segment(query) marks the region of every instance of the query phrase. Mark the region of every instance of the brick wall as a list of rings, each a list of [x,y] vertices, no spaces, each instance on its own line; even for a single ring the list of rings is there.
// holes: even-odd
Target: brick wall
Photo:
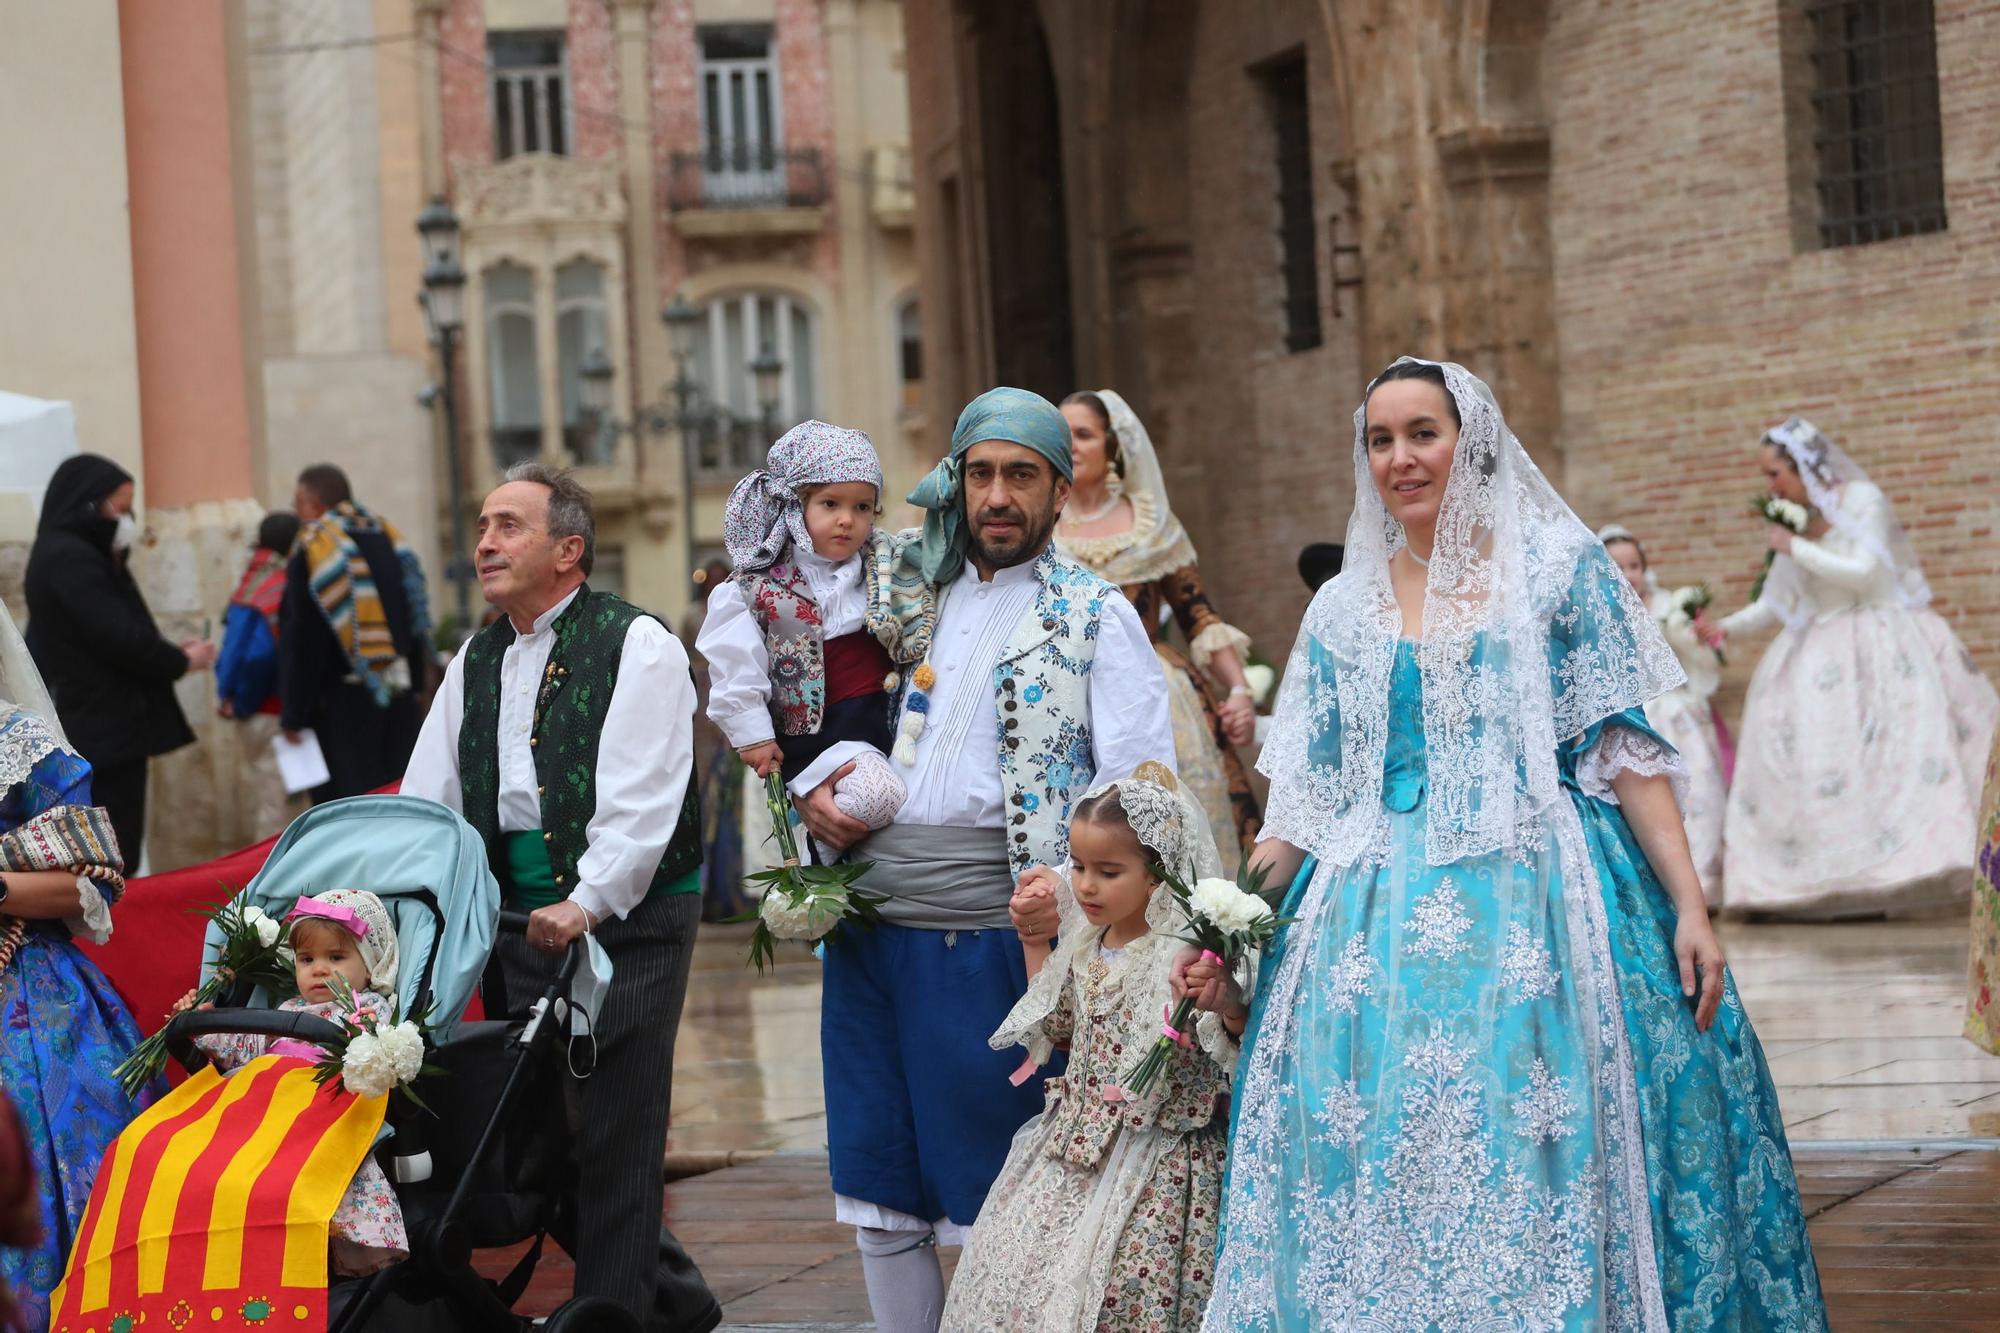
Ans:
[[[441,86],[440,102],[443,125],[442,139],[448,178],[460,164],[476,165],[492,162],[494,152],[490,84],[486,69],[487,45],[483,0],[451,0],[440,21],[440,45],[437,64]]]
[[[1796,411],[1808,416],[1859,460],[1888,491],[1927,569],[1939,609],[1988,672],[2000,675],[2000,382],[1993,360],[2000,333],[2000,48],[2000,6],[1978,0],[1937,0],[1948,231],[1856,247],[1794,252],[1777,6],[1690,0],[1674,5],[1605,2],[1560,6],[1548,40],[1553,122],[1552,208],[1568,498],[1591,523],[1622,520],[1642,534],[1665,581],[1710,580],[1726,608],[1742,604],[1761,558],[1763,532],[1744,510],[1761,485],[1753,446],[1762,430]],[[1731,683],[1739,688],[1759,653],[1732,654]]]

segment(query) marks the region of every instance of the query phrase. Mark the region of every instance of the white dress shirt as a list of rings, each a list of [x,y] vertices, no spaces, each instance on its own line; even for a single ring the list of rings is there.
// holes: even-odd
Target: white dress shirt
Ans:
[[[695,645],[710,667],[709,717],[724,733],[731,745],[739,750],[775,739],[769,704],[771,692],[769,655],[765,636],[745,600],[740,584],[732,577],[710,592],[704,621]],[[811,552],[795,550],[792,557],[805,575],[822,620],[822,639],[830,640],[865,629],[870,595],[864,578],[867,550],[837,563]]]
[[[596,763],[596,810],[586,830],[588,848],[577,866],[577,885],[568,898],[597,919],[625,916],[644,899],[678,823],[693,764],[693,715],[696,698],[684,647],[659,621],[644,615],[627,630],[614,691],[607,707]],[[573,592],[537,619],[531,632],[518,635],[505,651],[500,671],[498,820],[502,833],[540,829],[542,821],[530,740],[536,698],[554,643],[553,622],[577,595]],[[402,794],[431,799],[463,813],[463,795],[459,767],[459,734],[464,712],[464,651],[450,663],[412,754],[401,787]]]
[[[925,729],[917,744],[917,763],[907,774],[908,793],[897,823],[995,829],[1005,825],[1005,797],[997,755],[998,725],[992,673],[1004,649],[1034,609],[1039,584],[1035,562],[997,571],[989,583],[969,564],[942,595],[929,661],[936,675]],[[1121,595],[1105,597],[1088,689],[1095,778],[1090,785],[1127,776],[1148,759],[1173,765],[1175,752],[1163,672],[1157,655],[1131,603]]]

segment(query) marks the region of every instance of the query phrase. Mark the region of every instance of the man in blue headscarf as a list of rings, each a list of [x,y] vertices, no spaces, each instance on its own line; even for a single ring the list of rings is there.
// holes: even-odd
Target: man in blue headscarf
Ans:
[[[881,927],[840,933],[826,949],[822,1004],[822,1051],[836,1216],[855,1225],[876,1325],[887,1333],[927,1333],[936,1328],[944,1299],[936,1245],[962,1243],[1020,1125],[1043,1107],[1042,1076],[1015,1051],[993,1051],[986,1042],[1027,989],[1025,950],[1045,955],[1056,921],[1052,898],[1009,915],[1016,881],[1033,866],[1067,866],[1069,810],[1094,784],[1128,776],[1143,761],[1173,762],[1172,732],[1160,663],[1132,606],[1112,585],[1056,552],[1050,542],[1073,476],[1068,425],[1054,404],[1027,390],[997,387],[969,403],[957,422],[951,451],[909,499],[927,512],[921,538],[907,544],[898,579],[935,585],[939,607],[930,656],[904,686],[895,752],[909,793],[893,825],[873,834],[833,806],[831,780],[800,803],[814,837],[874,866],[861,887],[886,896]]]

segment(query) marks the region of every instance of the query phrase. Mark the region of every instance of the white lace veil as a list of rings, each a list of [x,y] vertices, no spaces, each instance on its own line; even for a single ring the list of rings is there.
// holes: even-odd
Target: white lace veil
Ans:
[[[1146,764],[1132,777],[1100,785],[1085,796],[1086,801],[1115,790],[1127,821],[1143,846],[1188,886],[1200,879],[1223,877],[1222,865],[1211,827],[1198,801],[1160,764]],[[1073,967],[1095,949],[1101,931],[1092,927],[1074,899],[1067,866],[1057,868],[1059,879],[1057,897],[1061,920],[1057,947],[988,1043],[995,1049],[1024,1044],[1037,1064],[1047,1063],[1052,1047],[1039,1025],[1054,1010]],[[1154,891],[1145,913],[1151,939],[1178,937],[1185,929],[1185,920],[1172,893],[1163,884]],[[1165,987],[1165,970],[1156,981]],[[1127,949],[1137,958],[1137,943]]]
[[[52,699],[24,641],[4,603],[0,603],[0,707],[13,706],[35,714],[58,739],[67,745]]]
[[[1557,745],[1611,714],[1642,705],[1685,679],[1673,651],[1592,531],[1568,508],[1508,428],[1489,387],[1456,363],[1439,364],[1462,422],[1435,533],[1417,661],[1421,671],[1429,785],[1427,859],[1437,865],[1542,839],[1542,813],[1561,798]],[[1366,395],[1354,418],[1356,496],[1342,572],[1318,592],[1305,615],[1260,767],[1273,781],[1264,831],[1341,866],[1379,850],[1386,827],[1381,796],[1392,674],[1402,621],[1389,578],[1389,559],[1406,542],[1400,524],[1389,516],[1370,473],[1365,447]],[[1337,672],[1314,670],[1315,657],[1337,663]]]
[[[1184,528],[1171,509],[1161,465],[1146,428],[1123,397],[1111,390],[1096,390],[1097,397],[1102,401],[1124,465],[1123,490],[1134,502],[1135,529],[1118,540],[1120,550],[1108,560],[1092,568],[1109,581],[1122,586],[1153,581],[1196,563],[1196,552]]]
[[[1795,466],[1813,504],[1835,528],[1859,542],[1894,573],[1897,603],[1910,610],[1929,606],[1932,594],[1912,544],[1890,511],[1884,491],[1879,523],[1858,517],[1851,502],[1850,482],[1873,486],[1864,468],[1807,419],[1794,415],[1765,433],[1760,443],[1778,445]],[[1772,607],[1784,623],[1795,627],[1811,617],[1813,610],[1796,563],[1782,553],[1774,559],[1759,599]]]

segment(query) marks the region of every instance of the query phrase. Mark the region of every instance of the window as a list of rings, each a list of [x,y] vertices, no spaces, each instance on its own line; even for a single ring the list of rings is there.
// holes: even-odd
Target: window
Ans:
[[[772,49],[772,29],[767,25],[703,26],[699,31],[701,55],[699,77],[706,202],[720,206],[741,199],[783,198],[786,188],[778,67]]]
[[[691,345],[696,380],[729,420],[697,442],[696,472],[730,480],[761,464],[770,440],[764,434],[752,365],[767,348],[783,365],[778,401],[770,425],[776,434],[816,414],[817,355],[816,332],[811,311],[791,297],[779,293],[747,292],[716,298],[707,305],[705,321],[695,329]]]
[[[594,591],[625,597],[627,592],[626,553],[622,546],[610,545],[600,540],[595,545],[592,569],[587,579]]]
[[[609,463],[612,440],[600,431],[598,421],[586,420],[582,405],[580,369],[584,358],[592,349],[610,353],[605,309],[603,270],[597,263],[575,259],[556,270],[556,334],[565,446],[573,461],[580,464]]]
[[[897,356],[901,391],[901,410],[908,415],[922,410],[923,361],[918,299],[912,295],[898,307],[896,318]]]
[[[1282,260],[1284,329],[1287,350],[1296,352],[1318,347],[1322,340],[1317,264],[1307,72],[1304,54],[1299,52],[1260,67],[1256,72],[1262,85],[1271,128],[1277,179],[1278,231]]]
[[[528,152],[569,153],[570,135],[563,34],[559,32],[503,32],[489,35],[496,160]]]
[[[1823,247],[1851,245],[1945,230],[1941,122],[1934,16],[1932,0],[1804,0],[1809,49],[1818,242]]]
[[[492,441],[496,466],[501,470],[539,455],[541,440],[541,399],[537,365],[533,276],[526,268],[502,264],[486,271],[483,282],[487,338]]]

